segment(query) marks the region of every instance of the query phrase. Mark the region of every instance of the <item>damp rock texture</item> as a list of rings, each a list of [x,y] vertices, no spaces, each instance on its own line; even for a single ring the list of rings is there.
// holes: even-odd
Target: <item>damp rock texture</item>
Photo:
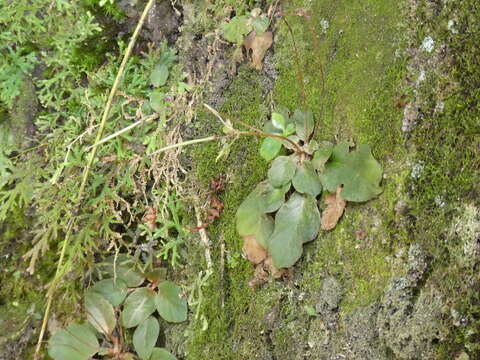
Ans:
[[[429,359],[434,358],[434,351],[433,346],[443,340],[442,317],[442,304],[439,295],[435,293],[435,289],[429,287],[427,283],[422,289],[421,284],[426,282],[429,265],[429,258],[417,244],[410,247],[406,274],[391,281],[385,291],[377,318],[377,325],[380,342],[393,352],[398,359]]]

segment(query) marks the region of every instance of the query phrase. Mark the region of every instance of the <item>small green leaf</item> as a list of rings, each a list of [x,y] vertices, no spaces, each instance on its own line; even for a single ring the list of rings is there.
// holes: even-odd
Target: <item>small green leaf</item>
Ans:
[[[286,126],[286,121],[284,117],[279,113],[273,112],[272,115],[272,123],[274,127],[281,130],[285,130]]]
[[[48,345],[48,354],[55,360],[86,360],[90,358],[100,350],[98,341],[92,330],[87,325],[73,324],[66,328],[57,331],[50,339]]]
[[[119,279],[106,279],[96,283],[91,289],[91,291],[98,293],[101,295],[114,306],[119,306],[124,300],[127,294],[128,289],[127,285],[123,280]]]
[[[244,41],[244,36],[251,31],[251,26],[248,25],[248,18],[245,16],[236,16],[229,21],[230,22],[225,22],[220,25],[220,28],[223,32],[223,36],[226,40],[235,43],[240,44]]]
[[[123,311],[121,315],[121,322],[124,327],[129,328],[136,326],[142,322],[150,316],[155,310],[155,293],[151,289],[145,288],[139,288],[130,294],[125,301]]]
[[[184,322],[187,318],[187,300],[181,297],[181,288],[172,282],[166,281],[159,284],[158,289],[158,293],[155,299],[155,305],[158,312],[166,321],[171,322]]]
[[[280,140],[270,137],[268,137],[263,140],[260,150],[260,154],[266,161],[270,161],[276,157],[280,151],[282,144]]]
[[[269,21],[268,17],[264,16],[258,16],[253,18],[252,23],[253,29],[256,33],[257,36],[262,34],[267,30],[269,25]]]
[[[165,110],[166,105],[164,100],[165,98],[165,93],[164,93],[160,91],[153,91],[150,93],[149,102],[151,107],[155,112],[160,113]]]
[[[272,121],[267,121],[264,126],[263,129],[263,131],[270,134],[281,135],[283,134],[282,130],[278,128],[273,125]]]
[[[306,193],[311,195],[314,197],[318,196],[321,192],[322,188],[322,185],[319,177],[312,165],[310,161],[306,161],[297,167],[297,170],[293,178],[292,183],[293,187],[300,193]]]
[[[367,201],[379,195],[382,191],[380,184],[382,177],[382,170],[380,165],[372,155],[369,145],[360,145],[356,151],[349,152],[349,143],[340,143],[334,147],[330,160],[325,165],[325,171],[319,175],[322,182],[327,191],[334,193],[339,185],[344,185],[340,195],[344,199],[348,201],[359,202]]]
[[[286,128],[283,133],[284,134],[282,135],[287,137],[295,133],[295,124],[291,123],[289,123],[286,127]]]
[[[133,343],[135,350],[139,357],[143,360],[148,360],[151,355],[158,338],[160,330],[160,327],[158,321],[155,317],[151,316],[148,318],[137,327],[133,335]]]
[[[308,194],[302,195],[298,193],[294,193],[290,198],[279,210],[276,216],[274,232],[268,241],[268,250],[272,258],[274,266],[278,268],[288,268],[294,265],[301,256],[303,249],[303,243],[313,240],[317,236],[320,225],[320,215],[315,198]]]
[[[166,277],[167,269],[163,267],[158,267],[160,268],[156,268],[151,271],[147,272],[146,275],[145,275],[148,280],[153,283],[158,283],[161,281],[166,279]]]
[[[238,208],[236,215],[236,227],[240,236],[244,237],[253,235],[258,243],[266,249],[267,241],[273,230],[273,220],[264,213],[268,212],[272,212],[277,210],[284,202],[285,193],[290,189],[290,184],[278,189],[272,187],[266,180],[258,185],[247,197]]]
[[[122,280],[126,283],[128,287],[136,287],[142,284],[144,280],[144,277],[140,271],[138,270],[134,259],[129,256],[124,254],[121,254],[116,257],[114,256],[107,258],[105,262],[100,265],[100,269],[108,274],[113,278]]]
[[[304,111],[296,109],[292,117],[296,125],[296,133],[302,140],[307,141],[313,132],[314,128],[314,121],[312,112],[310,110]]]
[[[96,292],[92,291],[87,291],[85,295],[85,308],[87,316],[87,320],[100,332],[106,335],[108,335],[112,333],[116,325],[116,319],[113,307],[103,296]]]
[[[149,360],[176,360],[178,359],[165,349],[163,348],[154,348],[152,352],[152,354]]]
[[[165,85],[169,75],[169,71],[167,66],[164,64],[158,64],[152,72],[150,78],[150,80],[151,84],[155,87],[159,87]]]
[[[315,151],[312,161],[312,165],[313,165],[315,169],[320,171],[324,169],[324,165],[329,159],[332,154],[333,148],[333,144],[325,141],[319,144],[319,147],[317,151]]]
[[[275,159],[272,163],[270,168],[268,171],[268,179],[271,184],[275,187],[281,187],[291,181],[295,173],[296,167],[294,160],[291,156],[280,156]]]

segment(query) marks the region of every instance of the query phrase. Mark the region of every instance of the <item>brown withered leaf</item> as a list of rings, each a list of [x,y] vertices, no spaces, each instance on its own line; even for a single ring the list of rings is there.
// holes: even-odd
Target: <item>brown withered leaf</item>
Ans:
[[[326,195],[325,199],[326,209],[323,211],[321,219],[321,230],[331,230],[335,227],[342,215],[344,211],[346,204],[346,200],[343,199],[340,194],[343,187],[339,186],[336,191],[336,194],[330,194]]]
[[[256,265],[253,277],[249,282],[249,286],[253,289],[254,289],[258,286],[262,285],[268,282],[269,276],[267,272],[265,271],[263,263],[259,263],[261,264]]]
[[[147,207],[147,208],[143,217],[142,220],[147,225],[150,230],[155,230],[156,228],[156,224],[157,212],[155,208],[153,207]]]
[[[268,271],[274,279],[278,279],[285,275],[288,270],[284,268],[280,269],[276,268],[273,264],[273,261],[271,256],[270,255],[265,259],[264,264],[264,266]]]
[[[244,239],[244,244],[242,250],[247,259],[255,265],[261,263],[267,256],[267,252],[256,240],[255,235],[248,235],[243,237]]]
[[[255,69],[260,70],[263,68],[263,59],[267,50],[272,46],[273,40],[273,35],[271,31],[269,31],[257,36],[255,31],[252,31],[245,39],[243,45],[247,52],[247,56],[250,57],[250,51],[251,53],[251,64]]]

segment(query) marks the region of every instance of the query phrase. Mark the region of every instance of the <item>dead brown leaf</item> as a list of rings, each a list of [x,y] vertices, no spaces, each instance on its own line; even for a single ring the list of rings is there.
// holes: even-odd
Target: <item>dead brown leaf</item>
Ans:
[[[157,226],[156,225],[157,212],[155,208],[153,207],[147,207],[147,208],[144,215],[142,219],[142,221],[146,223],[146,224],[150,230],[155,230]]]
[[[336,194],[330,194],[326,195],[325,199],[326,209],[323,211],[321,221],[321,230],[331,230],[335,227],[342,215],[344,211],[346,204],[346,200],[343,199],[340,194],[342,187],[339,186],[337,189]]]
[[[245,39],[243,45],[247,51],[247,55],[249,58],[251,50],[251,61],[252,65],[255,69],[260,70],[263,68],[263,59],[267,50],[270,48],[273,42],[273,35],[271,31],[269,31],[257,36],[255,31],[252,31]]]
[[[261,263],[267,256],[267,252],[256,240],[255,235],[248,235],[244,237],[244,244],[242,250],[247,259],[255,265]]]
[[[269,276],[267,272],[265,271],[263,263],[259,263],[261,264],[256,265],[253,278],[249,281],[249,286],[253,289],[254,289],[258,286],[262,285],[268,282]]]
[[[273,264],[273,261],[271,256],[270,255],[265,259],[264,264],[264,266],[269,272],[272,276],[273,278],[278,279],[280,278],[287,273],[288,270],[284,268],[280,269],[276,268]]]

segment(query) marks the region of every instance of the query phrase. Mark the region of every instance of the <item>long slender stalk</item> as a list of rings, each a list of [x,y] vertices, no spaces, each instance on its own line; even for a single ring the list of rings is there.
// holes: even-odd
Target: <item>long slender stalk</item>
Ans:
[[[149,0],[141,16],[128,45],[113,85],[106,103],[101,121],[93,147],[89,155],[86,167],[84,169],[82,181],[77,196],[76,202],[79,207],[83,197],[85,188],[97,150],[99,141],[101,140],[116,92],[124,74],[126,65],[133,49],[134,45],[148,13],[156,0]],[[47,293],[47,303],[38,340],[35,352],[34,358],[39,359],[40,352],[44,335],[47,325],[54,293],[57,285],[64,272],[63,263],[65,255],[70,239],[76,217],[72,217],[69,221],[63,243],[54,278]]]
[[[169,145],[161,148],[148,155],[148,156],[152,156],[172,149],[186,146],[194,144],[206,142],[213,141],[217,140],[221,138],[220,136],[209,136],[209,137],[191,140],[179,143]]]

